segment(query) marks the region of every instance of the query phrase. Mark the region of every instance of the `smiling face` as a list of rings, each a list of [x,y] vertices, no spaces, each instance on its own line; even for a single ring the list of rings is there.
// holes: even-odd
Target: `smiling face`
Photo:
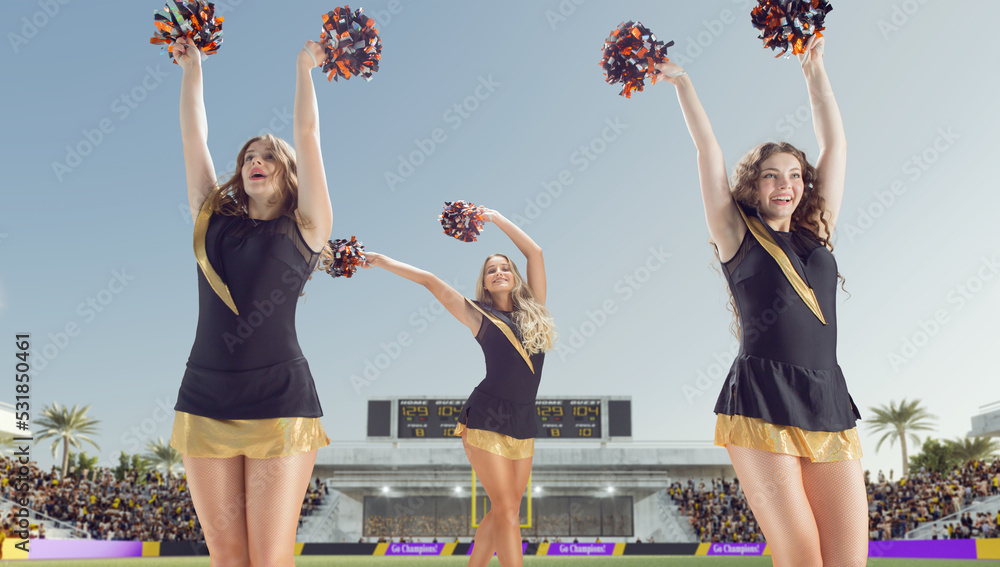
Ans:
[[[276,190],[277,179],[280,169],[273,151],[268,143],[264,140],[258,140],[251,143],[245,153],[241,173],[244,189],[250,197],[268,199]]]
[[[482,283],[487,292],[494,295],[501,293],[509,293],[515,288],[516,282],[516,277],[512,270],[508,259],[498,255],[488,258],[484,270],[483,281]]]
[[[787,153],[775,153],[763,161],[759,167],[759,174],[756,180],[756,193],[759,204],[758,208],[762,216],[767,220],[785,220],[791,218],[803,195],[804,185],[802,167],[799,161],[794,155]]]

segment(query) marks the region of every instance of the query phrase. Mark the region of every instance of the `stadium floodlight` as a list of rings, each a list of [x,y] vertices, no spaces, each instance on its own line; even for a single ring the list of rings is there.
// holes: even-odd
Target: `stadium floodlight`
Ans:
[[[460,494],[461,492],[461,487],[457,486],[454,488],[454,492],[457,494]]]
[[[391,489],[387,486],[383,486],[382,491],[384,494],[389,492],[390,490]]]
[[[541,492],[542,491],[542,487],[540,486],[536,486],[535,488],[535,492],[536,494]]]
[[[611,494],[615,492],[615,488],[611,486],[607,487],[607,491],[610,495]]]

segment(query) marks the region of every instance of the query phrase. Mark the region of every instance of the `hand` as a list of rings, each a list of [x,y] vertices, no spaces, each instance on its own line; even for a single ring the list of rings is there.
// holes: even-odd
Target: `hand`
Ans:
[[[194,44],[193,40],[187,37],[180,37],[174,42],[172,52],[174,59],[182,68],[186,72],[191,69],[201,69],[201,50]]]
[[[801,66],[804,67],[808,64],[813,63],[822,63],[824,54],[825,38],[814,34],[807,42],[803,53],[798,55]]]
[[[492,209],[485,207],[481,207],[482,213],[485,215],[484,222],[495,222],[493,216],[501,216],[498,212]]]
[[[686,71],[674,62],[666,61],[654,65],[654,82],[664,80],[672,84],[677,85],[681,77],[687,75]]]
[[[385,256],[381,254],[368,251],[370,252],[365,252],[365,258],[366,260],[362,267],[366,269],[379,266],[384,260]]]
[[[299,54],[299,62],[307,65],[310,69],[314,67],[324,65],[327,58],[326,52],[322,44],[308,39]]]

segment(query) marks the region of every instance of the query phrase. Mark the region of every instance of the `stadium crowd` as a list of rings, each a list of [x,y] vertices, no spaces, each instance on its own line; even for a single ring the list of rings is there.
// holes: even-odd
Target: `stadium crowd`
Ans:
[[[83,470],[60,479],[55,467],[45,473],[32,462],[27,475],[31,508],[99,539],[154,541],[204,541],[184,477],[169,478],[157,471],[129,472],[119,481],[112,469]],[[960,513],[959,517],[945,526],[936,525],[928,538],[1000,538],[1000,514],[962,513],[974,500],[1000,495],[1000,457],[990,462],[974,460],[945,473],[918,471],[896,481],[880,472],[875,480],[865,473],[870,519],[869,535],[872,540],[899,539],[922,524]],[[737,480],[718,478],[708,481],[675,482],[668,487],[669,494],[702,542],[747,542],[764,541]],[[366,514],[364,536],[472,536],[466,514],[446,514],[436,519],[429,515],[384,516],[377,514]],[[532,536],[541,533],[567,534],[571,522],[576,533],[593,533],[602,523],[597,517],[538,514]],[[15,489],[17,473],[14,460],[5,456],[0,463],[0,496],[11,502],[24,495]],[[317,479],[307,492],[299,525],[320,506],[329,489]],[[627,533],[625,518],[609,515],[603,523],[615,533]],[[9,533],[16,507],[0,514],[0,525]],[[33,525],[31,536],[44,538],[44,526]]]
[[[869,504],[869,528],[871,540],[899,539],[922,524],[959,513],[976,500],[1000,494],[1000,457],[991,462],[971,461],[944,473],[920,471],[898,480],[886,479],[881,470],[875,482],[866,470],[865,479]],[[702,542],[745,542],[764,541],[736,478],[731,481],[718,478],[708,483],[689,480],[684,484],[676,482],[669,487],[669,493]],[[965,514],[945,528],[936,528],[931,538],[998,537],[1000,514]]]
[[[204,536],[196,516],[184,475],[178,478],[166,477],[158,471],[129,472],[119,481],[112,469],[81,470],[79,474],[68,474],[61,480],[55,466],[48,472],[40,470],[35,462],[30,462],[27,477],[31,508],[89,535],[93,539],[145,541],[204,541]],[[13,502],[26,495],[16,488],[19,481],[16,462],[5,455],[0,466],[0,496]],[[302,515],[310,515],[322,502],[327,488],[318,481],[310,487],[303,504]],[[16,509],[4,510],[0,525],[11,526]]]
[[[711,479],[710,488],[702,481],[696,485],[694,480],[688,480],[686,485],[679,482],[671,484],[668,491],[675,504],[679,506],[682,515],[688,516],[690,524],[701,542],[754,542],[763,541],[763,537],[758,528],[748,504],[740,488],[738,479],[728,480],[721,478]]]
[[[896,482],[886,480],[881,473],[876,483],[872,483],[866,474],[866,483],[868,487],[870,516],[870,540],[898,539],[921,524],[935,521],[950,515],[959,513],[979,498],[984,498],[1000,494],[1000,459],[995,459],[991,462],[973,461],[952,469],[946,474],[922,471],[914,473]],[[934,535],[939,538],[996,537],[998,517],[982,514],[973,517],[968,514],[961,514],[960,521],[951,523],[947,533],[942,530]]]

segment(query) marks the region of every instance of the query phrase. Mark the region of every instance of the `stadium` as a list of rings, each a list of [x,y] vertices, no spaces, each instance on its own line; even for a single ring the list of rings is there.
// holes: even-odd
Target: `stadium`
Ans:
[[[185,465],[180,456],[213,458],[244,449],[234,434],[221,452],[196,454],[174,441],[175,428],[216,441],[213,426],[246,408],[248,421],[308,420],[316,464],[295,469],[306,496],[280,497],[288,477],[213,476],[211,496],[255,535],[283,526],[280,539],[249,538],[236,554],[294,556],[296,566],[466,566],[486,513],[518,514],[524,563],[537,567],[764,566],[782,552],[816,556],[818,546],[765,538],[747,500],[755,474],[736,479],[740,450],[713,445],[717,406],[768,423],[761,406],[799,410],[785,424],[803,431],[852,435],[849,454],[829,454],[828,480],[805,490],[848,500],[836,474],[851,466],[854,515],[816,503],[774,473],[780,460],[817,472],[810,462],[758,453],[766,487],[790,488],[811,509],[816,526],[777,506],[782,535],[818,528],[828,513],[849,528],[855,562],[866,544],[873,567],[968,566],[1000,561],[1000,408],[997,373],[1000,254],[994,229],[1000,204],[994,173],[999,84],[991,35],[969,23],[999,21],[1000,2],[834,1],[828,18],[817,1],[510,0],[498,3],[377,0],[347,7],[307,0],[292,3],[216,0],[208,29],[180,2],[26,0],[0,3],[5,91],[4,201],[0,211],[0,320],[15,378],[0,390],[0,566],[209,567],[203,526],[225,526],[210,507],[198,517],[191,496],[197,466],[229,466],[220,459]],[[450,308],[476,295],[500,254],[535,283],[548,320],[543,376],[536,375],[539,334],[513,360],[521,374],[496,372],[480,334]],[[510,400],[536,386],[538,395],[519,400],[516,440],[538,432],[527,491],[491,502],[454,431],[470,392]],[[734,399],[747,345],[774,347],[764,360],[837,379],[798,381],[791,397],[756,383]],[[198,198],[242,174],[266,191],[302,183],[304,210],[254,197],[210,212]],[[771,142],[787,142],[800,152],[798,174],[784,149],[756,180],[746,161]],[[268,134],[289,142],[283,160],[253,174],[240,162],[271,159],[252,138]],[[775,213],[810,192],[798,219],[754,212],[753,194],[792,187],[758,203]],[[716,211],[729,211],[729,228],[751,228],[730,257]],[[201,56],[168,50],[178,30],[197,35]],[[330,247],[366,264],[312,262],[328,236]],[[794,4],[797,40],[780,47],[783,10]],[[508,355],[522,347],[502,321],[489,329]],[[827,360],[795,362],[784,355],[804,355],[818,344]],[[289,363],[300,382],[281,389],[286,373],[265,371]],[[191,364],[226,376],[226,387],[191,370]],[[267,177],[296,163],[299,181]],[[271,516],[248,504],[251,494],[275,506]],[[272,451],[249,467],[285,466]],[[516,558],[517,542],[509,525],[502,550]],[[504,388],[472,390],[485,376]],[[760,299],[756,317],[736,303]],[[365,61],[349,61],[365,36]],[[375,67],[373,35],[385,50]],[[741,176],[739,195],[721,191]],[[313,453],[299,443],[284,456]],[[836,409],[837,427],[819,418]]]
[[[640,556],[690,557],[712,566],[710,556],[736,555],[766,561],[767,549],[739,489],[725,451],[706,442],[637,442],[631,439],[631,398],[582,397],[538,399],[537,418],[541,432],[529,487],[522,502],[521,518],[525,552],[534,562],[576,555],[595,565],[642,560]],[[454,397],[414,397],[369,399],[366,441],[335,443],[319,452],[297,537],[301,565],[330,556],[363,565],[382,556],[420,557],[439,556],[442,565],[468,554],[478,521],[490,506],[452,432],[463,401]],[[98,558],[111,564],[131,565],[125,557],[173,557],[176,565],[205,565],[207,552],[182,479],[172,481],[155,471],[117,483],[108,469],[62,483],[33,466],[27,477],[34,478],[33,505],[27,516],[30,523],[30,554],[17,547],[18,537],[9,534],[3,548],[5,559],[60,559],[59,565],[76,565],[70,558]],[[915,474],[906,483],[869,479],[872,564],[897,565],[892,558],[1000,559],[1000,539],[995,539],[1000,518],[1000,458],[989,462],[967,463],[942,476]],[[7,456],[3,486],[3,522],[10,532],[22,516],[13,500],[18,466]],[[1000,437],[1000,402],[973,417],[970,435]],[[0,434],[12,435],[13,413],[8,405],[0,414]],[[392,558],[386,564],[406,565],[405,559]]]

